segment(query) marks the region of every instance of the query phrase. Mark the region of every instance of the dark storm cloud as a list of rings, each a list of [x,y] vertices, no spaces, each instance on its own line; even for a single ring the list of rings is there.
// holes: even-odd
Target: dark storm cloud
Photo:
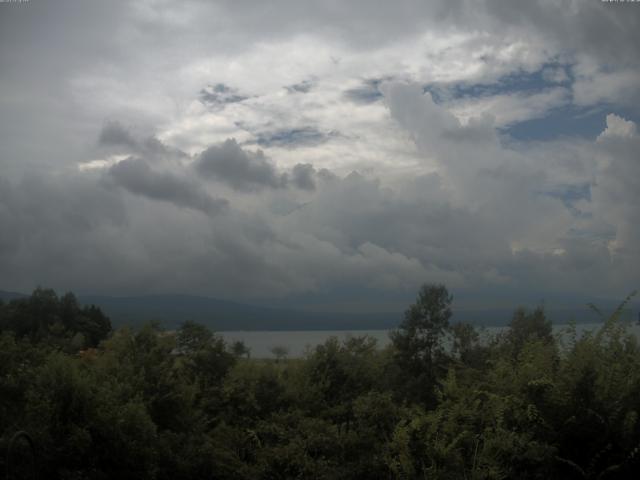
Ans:
[[[542,195],[546,195],[550,197],[559,199],[572,214],[578,216],[584,214],[574,205],[581,200],[591,201],[591,183],[582,183],[584,184],[570,185],[560,185],[550,190],[539,192]]]
[[[223,199],[212,198],[200,185],[169,172],[156,172],[142,159],[129,158],[118,163],[109,169],[108,175],[114,182],[132,193],[147,197],[151,199],[169,202],[179,207],[192,209],[201,211],[209,215],[217,214],[228,206],[228,202]]]
[[[137,142],[126,128],[118,121],[110,121],[104,125],[100,133],[98,141],[99,145],[106,146],[126,146],[134,148],[137,146]]]
[[[407,0],[403,2],[389,2],[382,0],[355,0],[347,2],[327,2],[288,0],[279,0],[267,3],[257,2],[241,2],[230,0],[219,0],[215,5],[233,19],[234,32],[239,30],[243,33],[259,33],[262,38],[275,39],[292,36],[300,32],[319,31],[327,28],[338,37],[347,40],[351,46],[360,49],[374,48],[407,35],[411,35],[428,25],[436,24],[459,17],[470,7],[465,0],[439,0],[427,2],[423,0]]]
[[[193,167],[179,167],[192,158],[170,146],[172,142],[190,153],[229,132],[226,120],[271,126],[261,144],[286,148],[325,141],[318,130],[305,130],[306,125],[347,125],[338,118],[357,104],[360,114],[380,106],[380,76],[416,74],[419,84],[429,83],[434,71],[458,81],[497,83],[495,94],[530,86],[531,70],[558,61],[562,69],[541,75],[558,83],[565,73],[574,87],[580,76],[613,75],[624,66],[627,84],[601,82],[604,93],[631,91],[612,100],[615,105],[634,105],[638,87],[633,83],[640,33],[638,4],[535,0],[528,2],[481,0],[302,2],[298,0],[247,2],[221,0],[216,2],[29,2],[26,8],[5,7],[0,18],[0,83],[5,94],[0,99],[0,170],[10,180],[0,181],[0,284],[18,290],[35,284],[137,293],[146,291],[265,296],[357,286],[387,291],[425,281],[462,281],[473,287],[491,282],[527,291],[539,287],[608,292],[637,283],[640,237],[638,140],[625,131],[603,137],[598,148],[578,142],[569,146],[588,173],[556,180],[557,166],[538,174],[554,161],[543,141],[520,153],[505,152],[490,121],[458,122],[443,102],[424,102],[420,94],[387,98],[392,118],[417,143],[416,178],[395,167],[397,134],[388,130],[390,146],[370,162],[358,143],[348,144],[350,160],[336,150],[287,152],[292,170],[280,169],[261,153],[244,150],[233,141],[211,147],[194,158]],[[120,149],[133,156],[103,173],[75,166],[96,157],[85,139],[94,139],[102,124],[98,150]],[[209,193],[216,183],[202,183],[194,174],[229,184],[243,208],[207,221],[199,212],[214,213],[226,204]],[[344,173],[355,165],[379,167],[380,180],[356,174],[343,178],[308,163],[325,161]],[[416,51],[402,50],[427,33],[444,46],[443,57],[430,57],[432,46],[415,43]],[[278,52],[300,46],[311,59],[284,65]],[[138,137],[122,125],[159,125],[158,138]],[[290,215],[273,214],[273,197],[286,199]],[[380,117],[371,118],[372,137],[388,126]],[[456,49],[457,38],[468,35],[481,43]],[[238,116],[210,118],[232,104]],[[258,92],[270,100],[258,106],[246,99]],[[500,79],[524,67],[526,71],[507,85]],[[322,56],[341,58],[324,72]],[[604,156],[603,166],[590,167],[593,153]],[[199,89],[218,73],[224,82]],[[297,41],[300,35],[310,35],[314,48]],[[195,92],[206,109],[190,107]],[[593,217],[568,215],[568,205]],[[552,159],[542,166],[530,165],[532,159]],[[587,91],[585,96],[598,99],[601,92]],[[104,125],[104,117],[124,120]],[[468,91],[474,98],[491,92]],[[579,188],[594,178],[589,191]],[[22,175],[31,169],[43,176]],[[434,168],[438,174],[419,175]],[[211,18],[225,19],[212,26]]]
[[[226,85],[220,83],[212,86],[210,85],[200,91],[199,94],[200,101],[207,106],[222,107],[227,104],[241,102],[247,99],[247,96],[239,95],[236,90]]]
[[[324,168],[321,168],[317,173],[317,178],[326,183],[329,183],[334,182],[338,180],[338,176],[333,172],[328,169]]]
[[[244,191],[255,191],[264,188],[283,188],[287,182],[286,175],[278,173],[276,169],[267,159],[262,151],[252,152],[243,150],[234,139],[228,139],[223,144],[211,146],[201,153],[195,163],[196,170],[205,177],[216,178],[237,190]]]
[[[176,158],[185,158],[189,156],[186,153],[176,148],[170,147],[166,145],[154,136],[152,136],[147,138],[140,142],[142,147],[141,151],[150,156],[161,156],[165,157],[170,156]]]
[[[570,0],[560,0],[554,3],[542,0],[523,2],[514,2],[506,0],[485,0],[484,14],[488,19],[487,23],[497,30],[501,25],[512,28],[531,29],[554,41],[566,51],[573,50],[594,55],[604,64],[619,63],[629,63],[637,65],[640,61],[637,51],[637,46],[640,42],[640,10],[631,2],[622,3],[594,1],[584,2],[574,2]]]
[[[101,243],[105,232],[118,231],[127,227],[128,213],[121,198],[92,178],[88,178],[71,173],[63,177],[28,173],[18,180],[11,181],[0,177],[0,273],[0,281],[4,283],[14,279],[18,288],[26,278],[32,288],[39,282],[61,277],[78,264],[82,264],[101,249]],[[89,272],[87,279],[97,272]],[[114,243],[109,249],[118,248]]]
[[[291,177],[291,183],[297,187],[301,189],[310,191],[315,190],[316,187],[314,178],[316,173],[314,167],[310,164],[296,164],[292,170]]]
[[[98,146],[119,153],[131,154],[145,159],[150,163],[161,163],[164,161],[169,161],[169,163],[175,163],[188,158],[190,156],[180,149],[167,145],[153,135],[145,137],[140,137],[134,136],[131,130],[123,126],[122,123],[116,120],[107,122],[102,128],[98,137]]]

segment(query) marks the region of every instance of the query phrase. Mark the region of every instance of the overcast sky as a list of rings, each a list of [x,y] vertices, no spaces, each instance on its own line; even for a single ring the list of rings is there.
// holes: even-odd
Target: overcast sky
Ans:
[[[624,296],[640,283],[640,3],[604,3],[599,0],[474,0],[408,1],[369,0],[141,1],[32,1],[0,4],[0,290],[29,291],[37,285],[97,294],[189,293],[254,302],[305,300],[338,308],[373,306],[412,296],[422,282],[442,282],[459,294],[490,299],[523,297]]]

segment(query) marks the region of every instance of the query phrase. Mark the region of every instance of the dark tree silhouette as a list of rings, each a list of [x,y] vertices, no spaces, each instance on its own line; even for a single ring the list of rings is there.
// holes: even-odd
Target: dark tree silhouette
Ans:
[[[399,328],[391,333],[391,337],[395,350],[395,359],[400,369],[401,374],[409,384],[407,390],[411,396],[428,404],[433,403],[435,383],[439,375],[445,355],[442,343],[443,338],[450,328],[449,321],[452,315],[450,307],[452,298],[444,285],[425,284],[420,289],[416,301],[405,313],[405,317]]]

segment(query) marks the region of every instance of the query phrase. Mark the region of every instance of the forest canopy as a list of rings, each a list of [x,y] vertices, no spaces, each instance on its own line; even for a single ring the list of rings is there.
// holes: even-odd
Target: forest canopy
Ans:
[[[604,319],[599,330],[579,336],[571,325],[560,335],[554,334],[542,308],[515,311],[508,329],[484,342],[473,325],[455,323],[450,310],[453,299],[443,285],[424,285],[385,348],[378,348],[375,339],[366,336],[327,340],[302,358],[288,358],[286,349],[275,352],[276,360],[253,359],[242,343],[227,344],[222,337],[195,322],[184,322],[177,331],[166,331],[156,324],[115,330],[99,308],[79,305],[73,293],[58,297],[52,290],[38,289],[29,297],[0,304],[0,466],[11,475],[23,474],[35,463],[41,478],[66,479],[136,478],[157,479],[356,479],[433,478],[437,479],[560,478],[633,478],[640,465],[640,351],[637,338],[620,319],[621,308]],[[23,440],[10,441],[21,430],[34,442],[34,459]]]

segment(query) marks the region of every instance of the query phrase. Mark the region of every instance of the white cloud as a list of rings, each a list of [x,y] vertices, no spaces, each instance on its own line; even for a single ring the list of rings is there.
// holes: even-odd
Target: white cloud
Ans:
[[[614,114],[608,114],[606,117],[606,129],[598,136],[598,140],[601,141],[611,137],[628,137],[630,138],[635,136],[638,131],[634,122],[625,120],[624,118]]]
[[[626,120],[614,114],[608,114],[607,119],[607,127],[598,138],[598,169],[595,186],[593,190],[594,210],[600,218],[614,229],[615,235],[610,242],[610,250],[620,259],[620,264],[624,266],[621,270],[633,269],[640,265],[640,198],[640,165],[637,154],[640,144],[640,140],[635,123]]]
[[[448,106],[454,114],[464,122],[468,122],[470,118],[488,114],[494,118],[496,127],[505,127],[525,121],[546,116],[553,109],[565,106],[570,102],[570,91],[561,87],[557,87],[534,93],[522,93],[500,94],[468,98],[451,102]]]
[[[578,62],[573,68],[575,80],[572,86],[574,104],[581,106],[588,106],[603,103],[616,104],[623,107],[637,103],[640,98],[640,86],[638,80],[638,65],[631,67],[623,65],[618,68],[606,68],[591,58],[580,56]]]

